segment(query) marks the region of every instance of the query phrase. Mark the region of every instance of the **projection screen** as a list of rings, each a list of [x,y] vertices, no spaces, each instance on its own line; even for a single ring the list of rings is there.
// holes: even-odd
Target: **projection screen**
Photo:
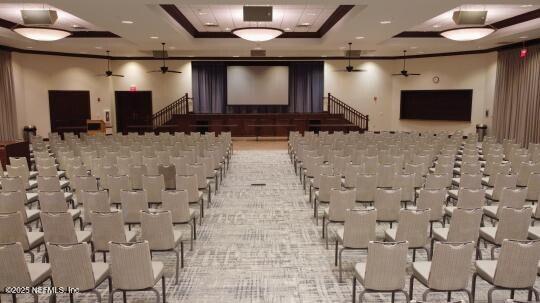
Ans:
[[[227,66],[227,105],[288,105],[288,76],[289,78],[288,66]]]

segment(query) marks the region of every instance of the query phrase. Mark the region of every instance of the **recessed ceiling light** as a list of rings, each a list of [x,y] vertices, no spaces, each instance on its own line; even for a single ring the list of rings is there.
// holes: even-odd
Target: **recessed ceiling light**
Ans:
[[[122,20],[121,23],[126,24],[132,24],[135,22],[128,20]]]
[[[380,21],[380,24],[389,24],[392,22],[389,20],[383,20],[385,21]]]
[[[153,39],[159,39],[159,37],[157,36],[151,36],[148,38]]]
[[[103,47],[101,46],[97,46],[94,48],[99,49],[103,49]]]
[[[200,11],[199,10],[198,15],[207,15],[208,13],[209,12]]]
[[[288,28],[284,28],[285,31],[290,31],[291,29],[287,27]]]
[[[355,37],[355,39],[360,40],[360,39],[364,39],[366,37],[362,36],[359,36]]]
[[[412,46],[409,48],[413,49],[417,49],[419,47],[417,46]]]
[[[234,55],[233,57],[238,58],[239,56],[238,55]]]
[[[439,28],[442,26],[438,24],[436,24],[432,26],[435,28]]]
[[[521,36],[518,38],[522,39],[526,39],[529,37],[527,36]]]
[[[73,24],[71,27],[76,29],[81,28],[83,27],[77,24]]]
[[[206,26],[218,26],[218,24],[216,23],[211,22],[207,22],[203,24]]]
[[[228,27],[225,28],[226,31],[230,31],[231,29]]]
[[[28,49],[32,49],[34,47],[30,46],[25,47]]]

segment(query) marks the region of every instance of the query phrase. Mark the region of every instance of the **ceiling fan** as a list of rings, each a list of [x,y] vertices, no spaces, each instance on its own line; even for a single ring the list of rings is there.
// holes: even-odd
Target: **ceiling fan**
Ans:
[[[159,72],[163,74],[168,73],[183,73],[179,71],[169,70],[165,63],[165,43],[162,43],[162,61],[163,65],[161,66],[159,70],[150,71],[147,73],[152,73]]]
[[[400,71],[400,73],[392,74],[394,76],[403,76],[407,77],[412,75],[413,76],[420,75],[422,74],[416,73],[410,73],[405,69],[406,59],[406,50],[404,50],[403,53],[403,70]]]
[[[348,60],[348,65],[343,70],[339,70],[337,71],[344,72],[364,72],[367,70],[361,69],[355,69],[351,64],[351,56],[352,52],[351,51],[352,43],[350,42],[347,44],[349,45]]]
[[[117,77],[124,77],[124,75],[117,74],[113,74],[113,73],[110,67],[110,51],[108,50],[106,51],[107,57],[107,69],[104,74],[100,74],[97,76],[112,77],[110,76]]]

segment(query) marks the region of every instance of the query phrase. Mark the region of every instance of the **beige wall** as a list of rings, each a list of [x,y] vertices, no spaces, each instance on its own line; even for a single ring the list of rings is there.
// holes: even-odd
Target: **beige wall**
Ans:
[[[407,69],[412,72],[418,72],[423,75],[405,78],[390,75],[401,70],[402,60],[356,60],[354,66],[368,70],[362,73],[348,73],[336,71],[345,67],[346,60],[329,60],[325,62],[325,94],[329,92],[345,102],[370,116],[370,130],[456,130],[473,131],[476,123],[486,123],[491,127],[491,117],[485,118],[484,113],[487,108],[492,113],[496,66],[496,53],[428,58],[407,60]],[[18,129],[29,123],[38,126],[38,134],[45,135],[50,131],[48,96],[48,90],[90,90],[92,119],[103,119],[103,111],[107,109],[111,110],[114,123],[114,90],[129,90],[130,85],[136,85],[138,90],[151,90],[153,97],[153,111],[155,112],[187,93],[192,95],[191,82],[191,65],[189,61],[173,60],[166,62],[171,69],[182,71],[182,74],[173,74],[147,73],[147,71],[159,69],[160,62],[152,60],[118,60],[111,62],[115,73],[124,74],[126,78],[108,78],[95,76],[106,69],[106,60],[56,56],[13,53],[13,64],[17,111]],[[472,122],[427,121],[399,120],[399,99],[401,89],[474,89]],[[433,84],[432,79],[436,74],[441,79],[438,84]]]
[[[354,73],[334,72],[346,65],[346,61],[327,61],[325,65],[325,93],[330,92],[343,101],[363,112],[370,115],[370,130],[407,130],[424,131],[447,130],[462,130],[468,132],[474,131],[477,123],[485,123],[491,126],[491,115],[492,111],[496,69],[496,52],[484,54],[413,59],[407,61],[407,68],[409,72],[421,73],[420,76],[401,77],[390,75],[399,72],[402,68],[402,60],[384,61],[364,61],[356,62],[355,66],[368,71],[360,73]],[[400,91],[412,89],[473,89],[472,122],[400,120]],[[437,84],[433,83],[432,78],[437,75],[441,81]],[[484,114],[487,108],[491,114],[487,119]]]

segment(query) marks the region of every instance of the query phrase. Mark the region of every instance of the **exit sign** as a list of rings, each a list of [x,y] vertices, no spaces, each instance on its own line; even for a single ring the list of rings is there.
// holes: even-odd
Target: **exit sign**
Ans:
[[[520,50],[520,58],[525,58],[526,56],[528,51],[527,48],[524,48]]]
[[[136,85],[131,85],[129,89],[129,91],[134,92],[138,91],[137,90],[137,89]]]

